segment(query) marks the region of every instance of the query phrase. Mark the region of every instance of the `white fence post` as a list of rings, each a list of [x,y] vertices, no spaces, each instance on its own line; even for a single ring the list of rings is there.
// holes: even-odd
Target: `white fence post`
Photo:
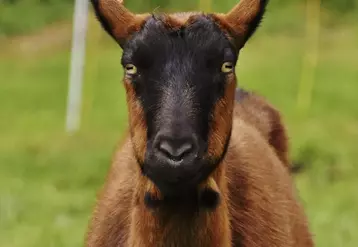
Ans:
[[[71,64],[69,78],[69,88],[67,102],[66,125],[66,130],[68,133],[72,133],[76,132],[79,128],[80,124],[81,110],[82,104],[82,90],[84,67],[84,63],[86,48],[86,35],[88,22],[88,18],[89,0],[76,0],[75,3],[73,31],[72,42],[71,60]]]

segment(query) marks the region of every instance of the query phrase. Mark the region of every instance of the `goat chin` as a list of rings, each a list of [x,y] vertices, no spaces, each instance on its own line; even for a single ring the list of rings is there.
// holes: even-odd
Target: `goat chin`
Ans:
[[[196,191],[197,205],[198,207],[208,209],[215,209],[218,204],[220,200],[220,191],[218,186],[215,180],[210,176],[206,181],[198,186],[198,190]],[[153,190],[155,185],[151,184],[146,192],[144,198],[145,205],[149,208],[157,208],[161,205],[165,204],[167,198],[163,197],[158,190]]]

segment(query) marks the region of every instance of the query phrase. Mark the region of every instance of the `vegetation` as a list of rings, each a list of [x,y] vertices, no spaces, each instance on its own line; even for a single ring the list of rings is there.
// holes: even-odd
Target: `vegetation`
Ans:
[[[54,22],[67,19],[72,16],[73,8],[73,0],[61,0],[57,1],[53,0],[23,0],[19,1],[13,0],[0,0],[0,38],[3,36],[10,36],[16,34],[30,33]]]
[[[74,0],[0,0],[0,36],[8,36],[16,34],[29,33],[37,29],[53,23],[60,20],[66,20],[72,17],[74,2]],[[176,9],[187,10],[198,9],[199,2],[203,0],[192,1],[188,0],[175,1],[177,0],[154,0],[148,1],[142,0],[130,1],[126,0],[126,5],[132,9],[139,11],[151,11],[159,7],[162,9]],[[343,13],[355,12],[358,8],[358,2],[355,0],[321,0],[323,8],[340,15]],[[219,1],[211,0],[214,8],[224,11],[228,10],[227,6],[231,6],[239,1],[237,0],[231,0]],[[292,3],[304,4],[308,0],[276,0],[269,4],[278,7],[293,5]]]
[[[122,70],[120,66],[121,50],[102,31],[91,16],[86,65],[82,127],[75,136],[65,135],[64,127],[70,48],[71,26],[61,27],[61,33],[55,27],[39,36],[9,38],[0,41],[0,193],[0,246],[16,247],[81,246],[88,220],[94,204],[96,193],[103,183],[113,152],[127,124],[127,119],[124,92],[121,84]],[[358,243],[358,199],[357,195],[358,181],[358,155],[357,151],[358,127],[357,81],[358,77],[358,27],[354,23],[326,28],[322,28],[319,47],[319,61],[316,73],[312,105],[307,114],[298,114],[296,102],[301,73],[304,44],[304,8],[287,5],[276,11],[273,7],[262,28],[243,51],[237,70],[240,86],[257,91],[280,109],[288,126],[292,147],[292,157],[305,165],[306,170],[297,176],[298,189],[307,210],[318,247],[356,247]],[[23,19],[21,23],[34,29],[48,23],[44,20],[41,25],[33,24],[32,18],[26,19],[24,2],[30,2],[35,0],[21,1],[6,1],[24,6],[22,12],[18,12]],[[20,19],[15,20],[14,15],[7,14],[9,21],[21,28]],[[1,33],[3,30],[3,12],[0,13]],[[227,10],[229,5],[219,6],[215,9]],[[16,29],[9,28],[7,33],[17,33]],[[63,40],[59,44],[52,40]],[[56,1],[46,1],[52,4]]]

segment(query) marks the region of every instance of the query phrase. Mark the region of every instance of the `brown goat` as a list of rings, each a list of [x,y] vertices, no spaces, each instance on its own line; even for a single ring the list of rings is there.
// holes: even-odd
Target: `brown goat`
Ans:
[[[132,14],[117,0],[91,0],[97,15],[104,28],[123,48],[122,64],[126,72],[124,82],[126,90],[130,125],[128,134],[115,156],[92,219],[86,242],[86,247],[240,247],[272,246],[281,247],[309,247],[314,246],[304,211],[296,196],[293,180],[289,172],[288,151],[286,132],[277,110],[263,99],[236,87],[235,67],[238,53],[253,33],[261,21],[267,2],[262,0],[242,0],[229,14],[215,14],[185,13],[157,16]]]

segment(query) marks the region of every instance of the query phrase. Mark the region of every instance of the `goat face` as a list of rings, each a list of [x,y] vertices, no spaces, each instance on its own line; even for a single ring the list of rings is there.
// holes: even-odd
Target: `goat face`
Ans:
[[[152,16],[148,19],[143,28],[130,39],[124,47],[122,62],[126,72],[125,79],[126,89],[132,93],[129,105],[138,104],[142,112],[130,110],[131,118],[138,118],[138,114],[142,114],[140,127],[131,126],[133,137],[138,132],[142,133],[139,138],[146,139],[146,150],[144,158],[139,160],[146,175],[150,178],[161,188],[172,190],[180,187],[193,186],[206,178],[223,157],[230,137],[235,87],[234,69],[238,55],[233,46],[211,18],[204,16],[196,16],[189,25],[173,29],[167,27],[164,18]],[[141,155],[143,151],[136,149],[137,155]],[[138,130],[145,126],[146,130]]]
[[[127,103],[129,108],[130,128],[135,155],[144,174],[152,180],[164,194],[180,193],[189,188],[194,188],[209,176],[212,171],[217,167],[224,156],[230,139],[236,82],[235,69],[239,50],[255,30],[261,19],[267,1],[253,0],[243,0],[227,15],[216,14],[208,15],[200,14],[152,15],[135,15],[130,12],[117,0],[92,0],[97,15],[106,31],[116,39],[123,49],[122,64],[125,69],[124,83],[127,91]]]

